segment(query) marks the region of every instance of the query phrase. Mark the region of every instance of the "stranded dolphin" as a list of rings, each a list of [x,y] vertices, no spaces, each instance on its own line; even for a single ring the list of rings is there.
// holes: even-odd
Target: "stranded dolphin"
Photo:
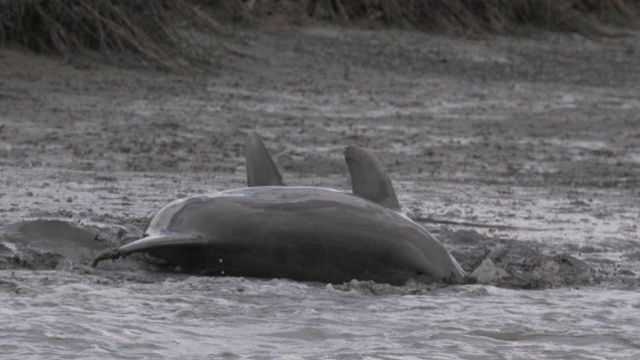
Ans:
[[[275,278],[340,283],[356,279],[401,285],[411,278],[426,282],[455,281],[465,276],[465,272],[439,241],[425,229],[398,211],[400,207],[390,181],[380,162],[365,149],[349,145],[344,152],[352,180],[353,194],[318,187],[284,186],[282,178],[259,136],[252,132],[247,141],[247,175],[249,187],[207,195],[199,195],[173,201],[162,208],[153,216],[143,238],[115,249],[105,250],[94,259],[93,266],[106,259],[114,259],[138,252],[146,252],[184,270],[219,275]]]

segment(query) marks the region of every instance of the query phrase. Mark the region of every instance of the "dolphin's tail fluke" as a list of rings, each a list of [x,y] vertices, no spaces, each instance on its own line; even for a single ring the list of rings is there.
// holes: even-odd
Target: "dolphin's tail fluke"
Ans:
[[[184,247],[202,245],[209,242],[198,234],[189,234],[170,232],[161,232],[163,233],[153,234],[114,249],[108,249],[101,252],[96,256],[92,262],[91,266],[96,267],[100,261],[111,259],[114,260],[134,253],[152,250],[175,247]]]

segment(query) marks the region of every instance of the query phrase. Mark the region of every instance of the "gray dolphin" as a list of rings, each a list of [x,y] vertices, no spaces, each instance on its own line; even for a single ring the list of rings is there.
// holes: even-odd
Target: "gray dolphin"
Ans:
[[[352,178],[353,194],[317,187],[283,186],[282,178],[258,134],[252,132],[247,141],[247,170],[249,187],[207,195],[199,195],[173,201],[162,208],[153,216],[143,238],[117,248],[103,251],[93,260],[92,267],[106,259],[114,259],[138,252],[146,252],[186,271],[220,275],[272,278],[287,278],[296,280],[341,283],[355,279],[400,285],[411,279],[427,282],[455,281],[465,276],[465,272],[440,242],[425,229],[398,211],[400,207],[390,181],[380,162],[369,152],[357,146],[348,146],[345,151],[345,158]]]

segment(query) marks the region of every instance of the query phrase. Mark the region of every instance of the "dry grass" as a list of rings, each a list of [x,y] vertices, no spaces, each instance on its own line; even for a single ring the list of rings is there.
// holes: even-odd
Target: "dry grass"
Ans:
[[[363,22],[382,21],[387,25],[450,33],[465,34],[470,32],[481,33],[520,33],[534,29],[542,29],[556,31],[572,31],[589,35],[608,35],[603,29],[602,24],[637,27],[640,14],[640,1],[636,0],[312,0],[311,12],[321,7],[332,18],[347,22]]]
[[[382,23],[388,26],[405,27],[456,34],[513,33],[528,31],[533,28],[562,31],[573,31],[589,35],[607,35],[601,24],[637,26],[640,12],[640,0],[306,0],[251,1],[231,0],[0,0],[0,45],[9,43],[18,44],[39,53],[74,54],[99,54],[116,63],[132,54],[141,62],[168,69],[208,61],[211,44],[199,44],[192,30],[220,32],[222,28],[218,21],[226,23],[250,19],[279,11],[290,17],[306,13],[315,18],[323,18],[344,23]]]
[[[133,54],[143,62],[163,68],[174,68],[186,63],[191,63],[206,60],[200,50],[182,30],[196,26],[207,27],[216,31],[221,27],[196,6],[183,0],[0,0],[0,41],[16,43],[39,53],[56,53],[65,55],[95,51],[107,57],[113,62],[119,62],[121,54]]]

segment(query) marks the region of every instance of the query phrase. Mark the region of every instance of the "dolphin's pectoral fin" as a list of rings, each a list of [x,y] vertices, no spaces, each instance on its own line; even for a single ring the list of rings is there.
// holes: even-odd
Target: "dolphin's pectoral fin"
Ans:
[[[395,210],[400,210],[400,206],[391,182],[383,166],[375,156],[363,148],[353,145],[345,147],[345,158],[350,172],[353,192],[356,195]]]
[[[207,239],[197,234],[165,232],[165,233],[153,234],[114,249],[108,249],[103,251],[96,256],[92,262],[92,267],[96,267],[100,261],[110,259],[114,260],[134,253],[152,250],[175,247],[183,247],[203,245],[210,243]]]
[[[285,186],[282,177],[261,138],[256,132],[251,132],[247,138],[245,150],[246,154],[247,180],[249,187],[262,186]]]

